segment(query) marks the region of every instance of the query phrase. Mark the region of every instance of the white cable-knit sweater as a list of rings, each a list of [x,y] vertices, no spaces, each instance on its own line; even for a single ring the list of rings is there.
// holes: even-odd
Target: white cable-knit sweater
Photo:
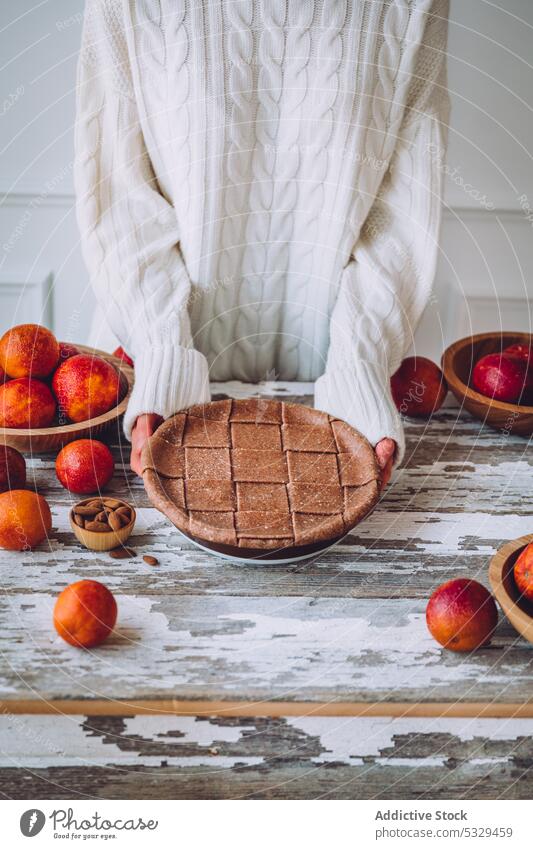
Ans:
[[[75,174],[84,253],[93,284],[108,321],[135,364],[135,385],[124,424],[128,435],[138,414],[151,411],[165,416],[209,397],[208,380],[316,380],[315,406],[349,421],[373,442],[392,436],[403,454],[402,428],[390,395],[389,378],[401,362],[430,293],[436,262],[440,209],[441,167],[447,104],[445,67],[448,0],[88,0],[79,68]]]

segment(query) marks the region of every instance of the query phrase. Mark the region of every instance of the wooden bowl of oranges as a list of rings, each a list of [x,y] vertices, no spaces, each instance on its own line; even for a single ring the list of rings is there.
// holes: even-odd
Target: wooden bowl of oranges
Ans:
[[[489,426],[502,432],[528,436],[533,435],[533,336],[527,333],[494,331],[467,337],[457,341],[447,348],[442,357],[442,368],[450,389],[460,403],[476,418]]]
[[[494,556],[491,561],[489,569],[489,580],[493,591],[505,615],[516,629],[524,638],[533,644],[533,533],[509,542],[502,546]]]
[[[55,451],[68,442],[89,436],[93,437],[117,421],[125,411],[133,383],[133,370],[120,358],[92,348],[58,341],[50,330],[39,325],[27,324],[11,328],[0,338],[0,442],[23,452],[40,452]]]

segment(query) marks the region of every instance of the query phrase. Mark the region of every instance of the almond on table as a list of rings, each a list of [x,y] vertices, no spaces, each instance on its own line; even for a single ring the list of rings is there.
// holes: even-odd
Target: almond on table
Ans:
[[[151,555],[143,555],[143,560],[146,564],[151,566],[155,566],[159,564],[159,562],[157,558]]]

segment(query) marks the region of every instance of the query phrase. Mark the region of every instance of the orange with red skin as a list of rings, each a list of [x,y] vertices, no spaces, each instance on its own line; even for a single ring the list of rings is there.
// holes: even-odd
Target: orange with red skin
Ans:
[[[51,512],[47,502],[41,495],[29,490],[10,490],[0,494],[0,547],[11,551],[21,551],[33,548],[47,538],[51,530],[52,524]]]
[[[533,603],[533,543],[530,543],[520,554],[514,566],[514,577],[516,585],[521,595],[529,601]]]
[[[485,355],[477,361],[472,372],[472,387],[478,392],[484,396],[508,403],[514,403],[523,402],[531,387],[533,374],[529,378],[527,364],[524,359],[499,353]]]
[[[104,444],[96,440],[88,439],[81,439],[70,443],[63,447],[57,456],[55,465],[57,478],[66,489],[77,494],[90,494],[94,492],[99,492],[109,483],[114,473],[114,462],[110,449]]]
[[[70,343],[63,342],[59,342],[59,358],[58,365],[72,357],[80,354],[79,349],[74,345]]]
[[[55,372],[52,383],[52,387],[57,398],[60,409],[72,422],[81,422],[103,414],[118,404],[120,399],[120,385],[119,376],[115,368],[103,358],[82,354],[78,354],[63,362]]]
[[[113,356],[117,357],[129,366],[132,367],[134,366],[133,360],[130,358],[121,346],[120,346],[113,352]]]
[[[428,418],[441,407],[448,391],[447,383],[439,367],[429,359],[420,356],[405,358],[400,367],[391,377],[391,390],[394,402],[399,412],[411,417],[422,418]]]
[[[17,450],[10,446],[0,445],[0,493],[4,492],[11,489],[23,489],[26,483],[26,464],[23,456]]]
[[[37,378],[44,378],[49,376],[56,367],[59,359],[59,345],[53,333],[46,328],[36,324],[23,324],[10,329],[0,338],[0,365],[9,377],[14,378],[30,377]]]
[[[90,648],[99,645],[107,638],[114,628],[117,617],[117,605],[114,597],[105,585],[93,580],[81,580],[70,585],[61,592],[56,601],[53,619],[55,628],[60,637],[71,645],[80,648]]]
[[[520,360],[525,363],[527,369],[525,390],[520,403],[527,405],[533,404],[533,347],[523,344],[516,344],[506,348],[503,352],[504,355]]]
[[[47,385],[41,381],[29,378],[18,378],[7,382],[0,386],[0,427],[11,428],[38,428],[49,427],[53,422],[56,409],[55,398]]]
[[[426,609],[426,622],[431,635],[445,648],[460,652],[471,651],[488,643],[497,624],[498,618],[497,609],[493,598],[486,588],[477,581],[464,578],[452,580],[442,585],[432,594]]]
[[[525,344],[514,344],[504,349],[503,354],[523,360],[527,363],[530,368],[533,363],[533,349],[529,346]]]

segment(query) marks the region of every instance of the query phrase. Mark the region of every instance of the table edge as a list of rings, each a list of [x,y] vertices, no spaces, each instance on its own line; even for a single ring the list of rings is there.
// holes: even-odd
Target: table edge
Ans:
[[[17,714],[34,715],[49,715],[54,714],[104,716],[159,715],[249,717],[278,717],[301,716],[343,717],[381,716],[396,717],[446,717],[533,718],[533,702],[356,702],[270,701],[252,702],[248,701],[155,699],[127,700],[83,699],[73,700],[5,699],[0,701],[0,715],[8,716]]]

